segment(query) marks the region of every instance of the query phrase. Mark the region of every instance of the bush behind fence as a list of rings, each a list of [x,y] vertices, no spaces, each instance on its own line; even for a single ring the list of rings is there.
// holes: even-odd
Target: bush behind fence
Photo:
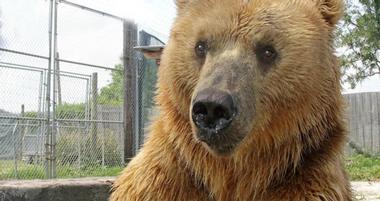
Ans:
[[[6,38],[6,43],[0,44],[0,92],[1,96],[0,107],[0,179],[35,179],[117,175],[124,166],[126,161],[125,150],[137,149],[143,140],[143,130],[151,111],[157,67],[133,50],[135,43],[123,43],[124,36],[132,30],[126,30],[126,25],[134,24],[115,16],[56,0],[50,1],[32,0],[28,3],[20,3],[16,0],[3,2],[7,12],[2,13],[5,19],[13,19],[5,22],[0,34]],[[136,65],[127,67],[135,70],[130,94],[126,94],[131,106],[127,119],[133,119],[133,130],[135,135],[132,144],[126,144],[124,106],[124,64],[120,57],[125,58],[123,47],[128,49],[129,55]],[[37,36],[29,36],[27,29],[17,29],[17,33],[13,32],[9,22],[23,22],[25,15],[34,16],[26,20],[42,33]],[[163,44],[157,38],[138,28],[132,36],[139,34],[139,45],[152,45]],[[54,10],[53,1],[58,11],[56,25],[58,29],[54,31],[54,27],[49,27],[49,20],[54,21]],[[114,64],[107,61],[111,58],[102,58],[104,52],[117,52],[112,56]],[[47,22],[41,23],[41,18],[36,17],[36,10],[46,13],[41,17]],[[60,44],[57,48],[50,49],[49,39]],[[76,21],[65,20],[63,16],[77,16]],[[100,21],[108,26],[101,30],[96,24]],[[12,15],[21,9],[27,12],[22,15]],[[85,24],[87,31],[95,36],[84,34],[82,28]],[[80,50],[87,45],[89,51]],[[108,40],[107,44],[94,45]],[[22,28],[23,24],[18,24],[14,26]],[[28,9],[29,5],[36,9]],[[23,36],[18,39],[16,35]],[[138,40],[134,38],[129,42]]]

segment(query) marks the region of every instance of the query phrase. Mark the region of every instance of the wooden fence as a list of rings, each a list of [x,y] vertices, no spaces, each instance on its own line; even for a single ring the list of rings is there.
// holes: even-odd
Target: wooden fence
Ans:
[[[344,94],[347,104],[347,110],[346,108],[347,115],[347,119],[349,139],[352,142],[360,149],[365,152],[374,155],[380,155],[380,92],[369,92],[365,93]],[[98,118],[102,120],[122,121],[122,108],[115,106],[102,106],[98,105]],[[121,125],[115,124],[113,125],[108,125],[109,129],[111,128],[115,130],[121,129]],[[348,154],[352,154],[354,152],[351,148],[347,147]]]
[[[373,155],[380,155],[380,92],[367,92],[365,93],[345,94],[344,96],[347,102],[347,112],[349,135],[349,139],[363,151]],[[352,149],[348,148],[348,153],[353,153]]]

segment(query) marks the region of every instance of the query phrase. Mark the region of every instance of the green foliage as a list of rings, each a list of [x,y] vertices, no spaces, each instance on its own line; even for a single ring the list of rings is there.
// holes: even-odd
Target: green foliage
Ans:
[[[111,72],[112,80],[110,84],[104,87],[100,90],[100,94],[98,98],[98,103],[102,105],[122,105],[123,101],[123,67],[120,63],[115,66],[115,70]]]
[[[375,181],[379,181],[380,179],[380,157],[372,157],[361,155],[355,155],[346,159],[346,168],[352,180],[360,180]]]
[[[80,164],[81,168],[86,168],[91,167],[98,166],[102,165],[102,159],[104,155],[104,165],[109,167],[110,166],[120,166],[122,162],[120,150],[118,145],[117,132],[111,129],[104,130],[104,133],[98,132],[94,142],[91,133],[84,135],[78,135],[81,133],[68,129],[63,130],[61,135],[58,139],[56,149],[57,163],[61,165],[71,165]]]
[[[344,19],[338,31],[337,43],[339,47],[342,47],[345,51],[341,58],[344,76],[343,81],[350,84],[352,88],[365,79],[372,76],[380,73],[380,12],[379,8],[380,4],[380,0],[346,0],[347,7]]]
[[[63,131],[66,133],[59,137],[56,146],[56,153],[57,163],[60,165],[72,165],[77,161],[79,157],[80,147],[82,146],[79,137],[78,133],[74,131],[69,132],[67,131]]]
[[[64,103],[60,105],[57,105],[56,112],[56,118],[61,119],[84,119],[85,117],[85,104],[83,103],[74,104],[68,103]],[[38,112],[34,111],[27,111],[24,113],[24,117],[33,118],[37,118],[39,117]]]
[[[8,160],[0,160],[0,165],[1,169],[0,174],[0,180],[4,180],[12,178],[16,178],[16,174],[18,179],[45,179],[45,168],[43,164],[28,164],[20,160],[18,164],[18,169],[17,174],[14,167],[14,161]],[[122,166],[106,167],[96,166],[88,167],[84,167],[80,169],[76,166],[63,165],[59,165],[57,168],[57,178],[67,178],[90,177],[96,177],[113,176],[117,176],[121,172],[123,168]]]
[[[15,164],[13,160],[0,160],[0,169],[1,167],[0,176],[0,180],[3,180],[11,178],[26,179],[43,179],[45,174],[44,169],[44,165],[42,164],[28,164],[22,161],[18,161],[17,166],[17,173],[16,171]]]
[[[100,90],[100,94],[98,100],[99,104],[104,105],[122,105],[123,101],[123,67],[121,64],[117,64],[115,67],[116,70],[111,72],[112,79],[111,83]],[[157,67],[154,60],[147,59],[145,62],[144,68],[139,81],[140,86],[142,90],[142,105],[144,109],[152,108],[154,104],[153,98],[156,87],[157,73]]]
[[[63,103],[65,104],[59,105],[57,106],[56,113],[56,118],[61,119],[84,119],[85,117],[85,103],[73,104]]]
[[[38,113],[33,111],[27,111],[26,113],[25,111],[24,117],[33,118],[37,118],[38,117]]]

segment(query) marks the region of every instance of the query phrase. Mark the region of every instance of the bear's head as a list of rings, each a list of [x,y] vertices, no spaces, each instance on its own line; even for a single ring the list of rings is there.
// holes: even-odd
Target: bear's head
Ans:
[[[177,0],[178,15],[174,23],[169,42],[164,52],[159,74],[159,105],[165,102],[166,107],[170,107],[191,125],[194,138],[201,142],[209,150],[216,155],[230,155],[241,149],[264,149],[286,143],[292,138],[308,137],[317,139],[321,136],[307,136],[311,129],[322,129],[339,101],[340,84],[339,80],[340,76],[333,46],[333,30],[342,13],[344,3],[340,0]]]

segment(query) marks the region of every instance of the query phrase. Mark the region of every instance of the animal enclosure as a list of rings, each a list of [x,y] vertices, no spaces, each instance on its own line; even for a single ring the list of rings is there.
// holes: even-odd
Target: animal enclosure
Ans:
[[[133,50],[134,45],[160,45],[164,43],[137,24],[133,30],[127,28],[131,23],[120,17],[108,14],[100,10],[93,10],[67,1],[13,0],[2,2],[2,28],[0,33],[5,39],[0,42],[0,180],[11,179],[62,178],[115,175],[122,169],[130,157],[126,156],[126,150],[133,155],[138,150],[144,139],[144,130],[154,113],[153,100],[156,79],[157,67],[153,61],[146,60],[141,54]],[[349,140],[364,151],[377,156],[380,152],[380,92],[374,93],[346,94],[349,132]],[[128,71],[131,83],[125,84],[125,67]],[[36,34],[30,34],[27,25],[33,25]],[[74,16],[76,20],[68,20],[67,16]],[[133,61],[129,64],[124,63],[127,58]],[[124,113],[126,104],[128,104],[128,114]],[[129,93],[125,93],[125,86],[129,87]],[[347,148],[349,154],[353,153],[353,149]],[[126,129],[130,135],[124,136]],[[28,12],[19,13],[20,9]],[[20,24],[7,25],[16,22]]]
[[[138,25],[119,17],[67,1],[48,1],[34,0],[26,2],[10,1],[2,2],[2,24],[1,35],[5,42],[0,45],[0,179],[29,179],[64,178],[117,175],[129,159],[137,150],[143,140],[143,129],[152,110],[153,104],[152,100],[157,67],[153,61],[144,60],[143,55],[132,49],[137,45],[159,45],[163,44],[158,38],[145,31]],[[23,28],[32,23],[37,34],[29,34],[29,30]],[[131,83],[125,83],[126,71]],[[18,10],[27,10],[27,13],[19,13]],[[132,134],[125,136],[126,130]],[[128,106],[128,112],[124,113],[126,106]],[[130,89],[126,95],[125,88]]]

